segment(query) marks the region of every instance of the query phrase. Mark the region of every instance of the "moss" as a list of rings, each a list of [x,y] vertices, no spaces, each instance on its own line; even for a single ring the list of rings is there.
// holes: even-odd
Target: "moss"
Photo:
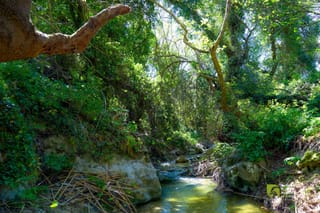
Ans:
[[[320,166],[320,152],[310,151],[306,151],[301,159],[297,163],[297,165],[299,169],[303,169],[306,168],[310,170],[311,169],[319,168]]]
[[[220,161],[222,161],[224,160],[226,156],[228,156],[235,151],[235,148],[230,145],[230,144],[218,142],[211,148],[207,150],[203,157],[205,159]]]

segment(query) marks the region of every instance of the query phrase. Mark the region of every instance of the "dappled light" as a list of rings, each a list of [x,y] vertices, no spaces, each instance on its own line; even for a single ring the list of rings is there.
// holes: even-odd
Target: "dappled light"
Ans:
[[[162,213],[169,212],[183,212],[188,213],[197,212],[234,213],[263,213],[267,212],[262,209],[259,204],[249,199],[220,193],[214,191],[216,184],[211,179],[195,178],[180,178],[177,182],[163,185],[163,194],[160,201],[154,201],[138,208],[138,212]]]
[[[0,4],[0,212],[77,212],[104,213],[108,212],[135,213],[209,213],[320,212],[320,12],[319,0],[221,0],[217,1],[207,0],[103,0],[2,0]]]

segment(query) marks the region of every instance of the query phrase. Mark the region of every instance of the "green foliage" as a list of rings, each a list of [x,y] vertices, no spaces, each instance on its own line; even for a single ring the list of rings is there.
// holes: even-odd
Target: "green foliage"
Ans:
[[[308,123],[308,126],[307,127],[303,129],[303,132],[306,137],[311,136],[312,136],[316,135],[320,133],[320,117],[314,117],[310,118],[310,119]]]
[[[156,22],[157,12],[149,0],[126,1],[133,9],[130,14],[112,20],[98,33],[84,53],[71,56],[40,57],[24,61],[0,64],[0,184],[17,185],[25,180],[36,179],[39,167],[57,172],[72,166],[72,158],[61,153],[44,155],[36,149],[43,138],[59,134],[73,139],[69,141],[75,147],[74,154],[92,157],[96,160],[107,158],[110,153],[117,152],[133,156],[143,147],[146,137],[151,150],[155,147],[172,149],[179,148],[183,150],[195,145],[201,137],[211,142],[216,140],[236,142],[243,159],[258,162],[273,151],[288,151],[291,142],[298,134],[314,135],[320,132],[319,112],[320,100],[320,87],[316,85],[319,75],[315,62],[319,55],[318,38],[320,27],[312,6],[315,0],[305,2],[284,0],[247,1],[237,0],[233,2],[228,22],[228,27],[218,52],[229,92],[230,112],[225,113],[220,110],[219,102],[221,91],[209,54],[198,54],[177,40],[184,37],[179,30],[168,27],[170,21]],[[225,1],[191,0],[185,1],[170,0],[165,2],[184,23],[190,33],[186,36],[198,47],[208,50],[218,34],[224,13]],[[84,17],[76,9],[77,1],[53,1],[33,0],[32,20],[37,27],[45,32],[55,32],[72,33],[84,22],[86,17],[118,1],[99,1],[87,0],[88,12]],[[230,154],[235,148],[225,143],[217,143],[212,152],[213,157],[220,159]],[[24,196],[34,201],[37,190],[32,190]],[[207,74],[209,79],[202,77],[199,73]],[[275,176],[279,176],[284,173],[280,169]],[[288,164],[297,159],[289,159]],[[171,40],[172,35],[178,37]]]
[[[46,186],[33,186],[35,187],[28,188],[24,190],[20,193],[19,198],[21,201],[36,202],[39,197],[40,192],[41,193],[44,193],[48,191],[48,187]]]
[[[238,148],[242,154],[242,158],[246,159],[250,161],[259,161],[265,158],[267,152],[264,146],[265,146],[265,141],[264,136],[265,138],[265,133],[260,131],[244,131],[237,134],[234,134],[233,137],[238,144]]]
[[[218,142],[214,144],[213,147],[207,150],[204,156],[205,158],[206,159],[215,160],[222,163],[222,160],[223,162],[225,158],[235,151],[235,147],[234,147],[230,145],[231,144]]]
[[[265,147],[270,149],[276,147],[282,149],[280,150],[285,150],[289,148],[289,142],[290,142],[299,135],[302,134],[302,130],[307,126],[307,117],[303,110],[299,109],[300,108],[286,107],[285,105],[277,104],[273,104],[268,108],[262,109],[259,113],[255,115],[257,124],[259,130],[265,133]]]
[[[46,154],[44,157],[44,163],[48,170],[49,169],[50,169],[56,172],[60,172],[65,169],[69,169],[72,167],[72,163],[71,159],[70,159],[63,154]]]
[[[174,131],[171,135],[167,137],[167,141],[168,143],[177,147],[182,148],[187,147],[185,146],[195,145],[197,142],[196,138],[192,137],[192,134],[190,132]]]
[[[127,124],[125,129],[122,130],[126,135],[123,142],[122,141],[121,147],[122,151],[130,156],[133,156],[139,151],[143,148],[143,142],[140,137],[135,136],[135,134],[137,131],[137,125],[133,122],[131,122]]]
[[[99,80],[93,77],[85,82],[80,80],[68,85],[58,80],[52,80],[40,74],[35,66],[22,62],[16,62],[14,63],[3,63],[0,67],[0,137],[1,141],[0,146],[0,172],[1,170],[0,184],[11,185],[17,184],[27,179],[36,179],[39,164],[38,159],[42,158],[36,154],[35,143],[37,136],[42,134],[49,135],[62,134],[72,136],[78,153],[86,153],[96,158],[100,158],[104,156],[109,152],[120,150],[120,146],[115,145],[127,140],[127,138],[134,150],[142,144],[132,140],[132,136],[137,130],[137,126],[129,123],[127,126],[128,112],[116,99],[110,99],[109,103],[106,103],[103,94],[100,89]],[[44,156],[41,166],[47,168],[57,171],[70,167],[69,159],[60,154]]]
[[[315,114],[320,115],[320,108],[319,110],[320,102],[320,94],[316,94],[318,95],[314,95],[308,103],[308,108],[309,110],[314,112]]]
[[[320,116],[320,86],[316,84],[315,83],[315,87],[314,85],[311,92],[311,96],[307,104],[307,109],[311,112],[313,116]]]
[[[288,169],[281,167],[277,169],[273,171],[272,170],[271,177],[272,181],[274,179],[280,178],[281,176],[286,175],[284,174],[288,171],[286,170]]]
[[[243,120],[244,126],[240,127],[240,135],[243,130],[249,130],[249,133],[249,134],[245,133],[243,138],[242,135],[240,141],[244,141],[246,136],[253,138],[248,141],[253,141],[259,136],[259,141],[262,141],[261,144],[265,149],[269,150],[274,149],[278,149],[284,151],[288,149],[291,141],[303,133],[303,129],[308,125],[308,117],[307,113],[303,110],[296,107],[292,107],[277,103],[270,103],[267,107],[260,105],[261,106],[253,105],[246,105],[246,112],[248,115],[247,120]],[[253,135],[250,134],[253,130]],[[239,137],[235,134],[236,138]],[[261,132],[257,134],[257,132]]]
[[[301,158],[297,156],[290,156],[292,157],[288,157],[284,159],[284,164],[290,166],[295,165]]]
[[[3,184],[13,186],[17,186],[25,181],[29,181],[37,177],[38,160],[36,155],[34,141],[34,134],[30,127],[29,123],[19,105],[16,98],[10,91],[13,85],[6,81],[7,80],[5,74],[15,70],[16,66],[12,66],[7,69],[0,69],[0,142],[0,168],[1,174],[0,181],[0,185]]]

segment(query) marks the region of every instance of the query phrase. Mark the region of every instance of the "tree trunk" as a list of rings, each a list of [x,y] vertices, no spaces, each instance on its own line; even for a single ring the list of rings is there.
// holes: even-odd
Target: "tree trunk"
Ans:
[[[221,92],[221,97],[220,102],[222,111],[224,112],[228,112],[229,110],[229,108],[227,102],[227,89],[226,87],[224,78],[222,69],[217,57],[216,52],[216,51],[213,47],[210,51],[212,62],[213,60],[214,67],[218,77],[218,81],[220,86]]]
[[[225,30],[226,30],[227,20],[230,11],[231,5],[231,0],[227,0],[226,3],[226,7],[223,22],[218,36],[211,48],[210,51],[211,58],[214,65],[215,70],[218,76],[218,80],[221,90],[221,101],[220,99],[221,108],[223,112],[227,112],[229,111],[229,107],[227,101],[228,94],[224,78],[222,69],[216,54],[217,49],[223,37]]]

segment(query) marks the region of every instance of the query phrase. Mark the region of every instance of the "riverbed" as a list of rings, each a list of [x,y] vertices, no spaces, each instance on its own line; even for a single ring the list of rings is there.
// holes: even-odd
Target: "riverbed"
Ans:
[[[261,204],[258,203],[251,199],[244,197],[232,195],[228,195],[216,192],[214,189],[216,185],[211,179],[197,178],[180,178],[172,183],[164,184],[162,186],[162,196],[160,200],[151,202],[138,208],[138,213],[264,213],[268,212],[261,208]]]

